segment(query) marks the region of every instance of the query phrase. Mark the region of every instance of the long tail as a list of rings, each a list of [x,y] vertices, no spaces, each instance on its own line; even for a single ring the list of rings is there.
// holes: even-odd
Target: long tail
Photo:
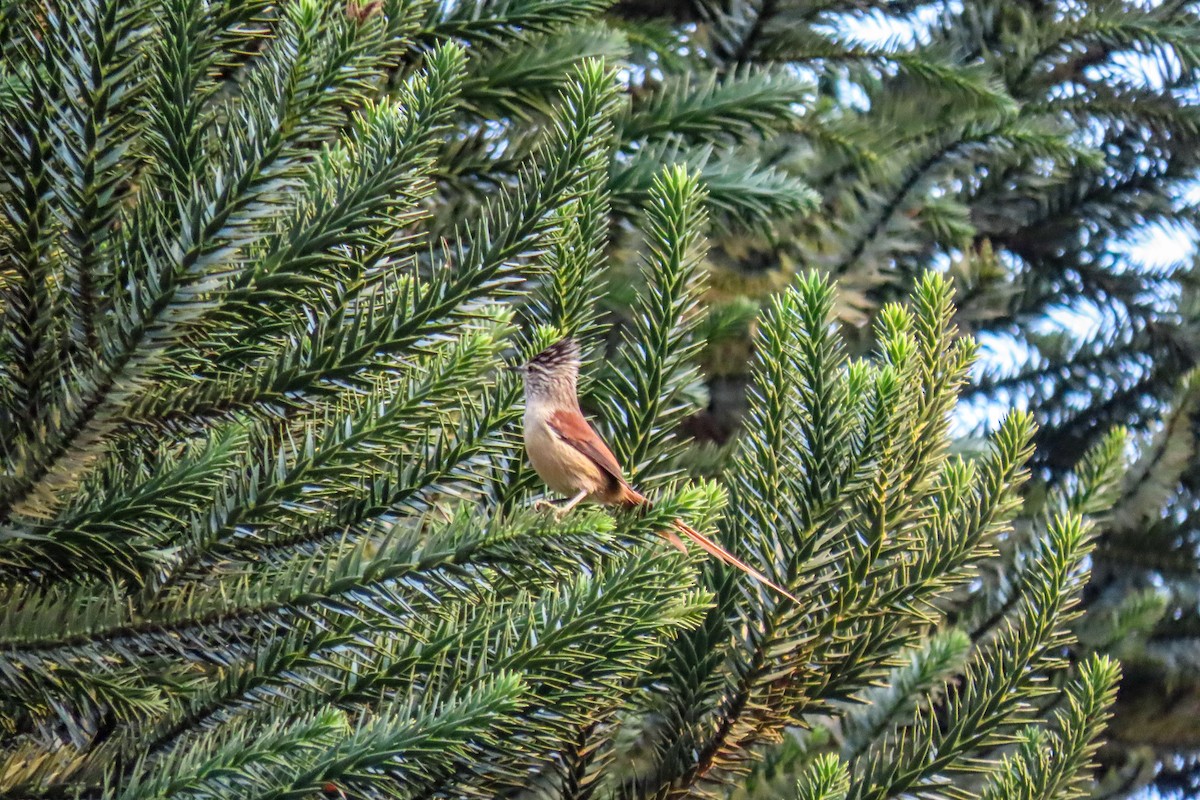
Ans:
[[[675,520],[673,524],[675,528],[699,546],[706,552],[721,561],[742,571],[751,577],[790,599],[799,606],[799,600],[785,589],[773,582],[763,574],[749,565],[742,561],[718,544],[684,523],[680,520]]]
[[[716,543],[678,519],[672,522],[674,528],[701,547],[704,551],[721,561],[742,571],[751,577],[787,597],[799,606],[799,601],[795,596],[769,579],[762,573],[745,563]],[[650,501],[623,481],[620,486],[620,493],[616,502],[627,507],[645,506],[649,507]],[[672,530],[660,532],[670,543],[683,553],[687,553],[686,545]]]

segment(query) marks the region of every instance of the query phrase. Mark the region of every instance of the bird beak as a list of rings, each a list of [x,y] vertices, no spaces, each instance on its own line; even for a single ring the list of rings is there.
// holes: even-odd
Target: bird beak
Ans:
[[[523,366],[519,365],[513,365],[505,364],[503,369],[510,372],[520,372]]]

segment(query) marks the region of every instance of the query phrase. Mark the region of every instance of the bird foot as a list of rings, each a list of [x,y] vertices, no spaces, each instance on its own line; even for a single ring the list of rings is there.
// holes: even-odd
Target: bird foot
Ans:
[[[538,499],[533,504],[533,508],[538,511],[544,511],[549,510],[551,513],[555,522],[560,522],[571,510],[571,506],[560,506],[551,501],[543,499]]]
[[[556,504],[544,499],[536,500],[533,505],[535,509],[543,509],[548,507],[552,509],[555,520],[559,521],[586,497],[587,493],[584,491],[571,498],[563,505]]]

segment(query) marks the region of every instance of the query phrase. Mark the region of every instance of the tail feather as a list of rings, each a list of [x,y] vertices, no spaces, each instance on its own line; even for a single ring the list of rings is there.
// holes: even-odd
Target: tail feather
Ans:
[[[742,571],[753,578],[799,604],[798,599],[789,592],[773,582],[762,573],[742,561],[719,545],[676,518],[673,523],[674,528],[715,558]],[[642,506],[648,508],[652,505],[648,499],[622,480],[617,489],[616,503],[630,508]],[[685,542],[671,530],[661,531],[662,536],[681,552],[687,554]]]
[[[678,550],[682,553],[686,555],[688,552],[686,545],[673,531],[668,530],[660,532],[663,537]]]
[[[721,561],[742,571],[753,578],[788,598],[799,606],[799,600],[785,589],[773,582],[763,574],[749,565],[742,561],[718,544],[684,523],[680,520],[675,520],[673,524],[677,530],[693,541],[706,552]],[[668,538],[678,541],[678,537],[671,534]]]
[[[648,509],[652,505],[649,500],[626,483],[622,482],[618,486],[616,502],[628,508],[641,507]],[[663,537],[682,553],[687,554],[687,548],[683,541],[672,531],[667,530],[660,532]]]

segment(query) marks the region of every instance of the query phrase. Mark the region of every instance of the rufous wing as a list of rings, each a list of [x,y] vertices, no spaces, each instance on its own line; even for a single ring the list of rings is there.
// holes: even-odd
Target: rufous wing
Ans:
[[[552,430],[564,441],[586,456],[617,481],[624,482],[621,467],[609,448],[580,413],[560,410],[549,416],[548,423]]]
[[[613,479],[617,491],[605,502],[628,507],[642,506],[648,501],[624,479],[619,463],[608,447],[581,414],[560,410],[551,415],[548,421],[549,427],[566,443],[588,458]],[[660,532],[677,549],[686,554],[687,548],[681,539],[671,530]]]
[[[623,476],[619,462],[608,447],[583,416],[577,411],[558,410],[549,416],[548,425],[558,437],[588,458],[613,479],[622,490],[621,502],[631,505],[636,505],[644,501],[643,497],[630,487]]]

